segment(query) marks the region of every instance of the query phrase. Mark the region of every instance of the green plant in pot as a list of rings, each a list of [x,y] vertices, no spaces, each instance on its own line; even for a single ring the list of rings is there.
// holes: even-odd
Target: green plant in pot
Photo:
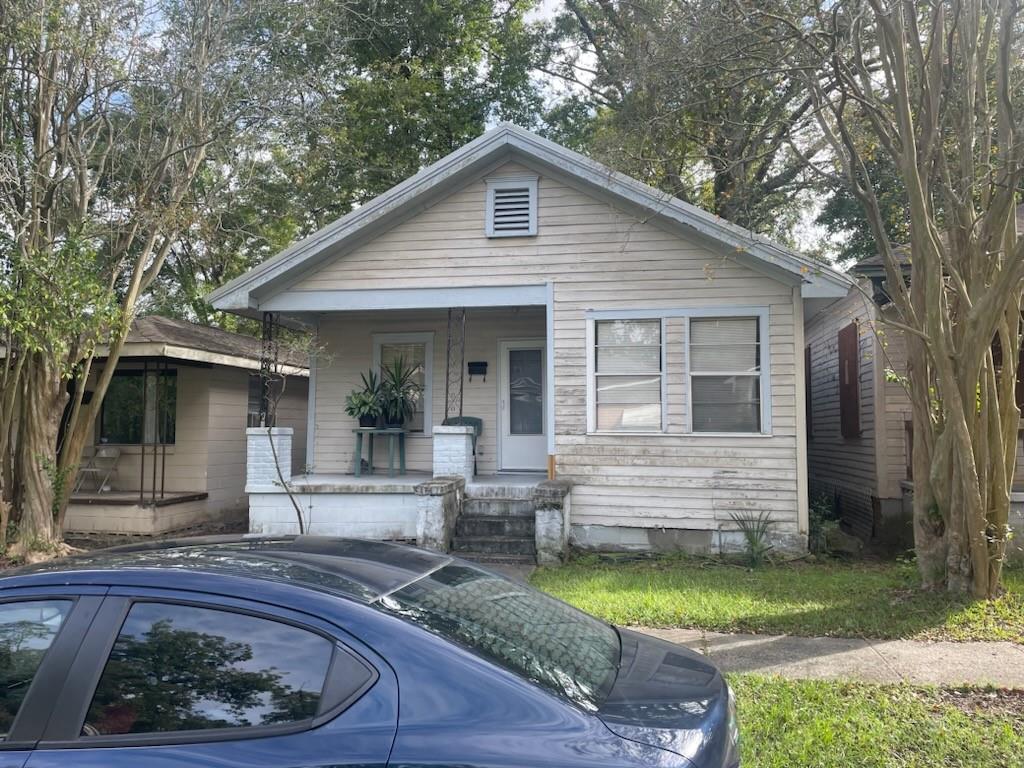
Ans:
[[[349,416],[358,419],[360,427],[372,427],[376,426],[383,413],[383,394],[381,384],[376,373],[371,370],[361,375],[363,387],[352,391],[346,398],[345,410]]]
[[[381,395],[383,419],[385,427],[398,428],[403,426],[413,417],[423,389],[415,380],[417,367],[408,364],[403,357],[398,357],[382,366]]]

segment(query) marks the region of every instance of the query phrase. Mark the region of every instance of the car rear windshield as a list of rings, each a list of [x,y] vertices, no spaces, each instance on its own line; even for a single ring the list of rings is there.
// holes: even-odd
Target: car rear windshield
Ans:
[[[450,564],[376,601],[379,606],[435,633],[468,648],[498,665],[552,691],[589,710],[596,710],[604,700],[614,683],[620,656],[619,634],[611,627],[527,586],[465,564]]]

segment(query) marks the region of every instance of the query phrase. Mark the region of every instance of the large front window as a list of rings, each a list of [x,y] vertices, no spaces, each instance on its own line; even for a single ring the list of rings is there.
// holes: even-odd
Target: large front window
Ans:
[[[175,441],[175,426],[177,391],[177,372],[173,370],[161,372],[118,371],[112,378],[102,404],[99,428],[99,443],[136,445],[159,443],[172,445]]]
[[[594,389],[596,397],[596,428],[600,431],[660,431],[662,427],[662,324],[660,319],[637,320],[600,320],[595,323],[594,374]]]

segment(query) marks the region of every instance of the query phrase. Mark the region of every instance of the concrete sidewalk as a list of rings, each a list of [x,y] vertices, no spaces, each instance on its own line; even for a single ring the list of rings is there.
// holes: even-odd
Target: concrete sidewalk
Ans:
[[[840,638],[726,634],[684,629],[633,628],[638,631],[689,647],[706,655],[724,671],[775,674],[790,678],[841,679],[885,683],[902,682],[948,686],[969,685],[1024,689],[1024,647],[1006,642],[933,642],[902,640],[873,640]]]

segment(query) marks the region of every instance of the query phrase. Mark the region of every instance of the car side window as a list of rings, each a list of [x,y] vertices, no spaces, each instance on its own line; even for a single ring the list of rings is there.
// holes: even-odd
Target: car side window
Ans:
[[[0,604],[0,739],[6,739],[32,681],[47,651],[54,641],[72,606],[72,600],[39,600]]]
[[[139,602],[132,606],[120,630],[99,681],[81,733],[86,736],[137,734],[280,725],[309,720],[317,716],[334,649],[334,642],[318,634],[286,623],[250,615],[189,605]]]

